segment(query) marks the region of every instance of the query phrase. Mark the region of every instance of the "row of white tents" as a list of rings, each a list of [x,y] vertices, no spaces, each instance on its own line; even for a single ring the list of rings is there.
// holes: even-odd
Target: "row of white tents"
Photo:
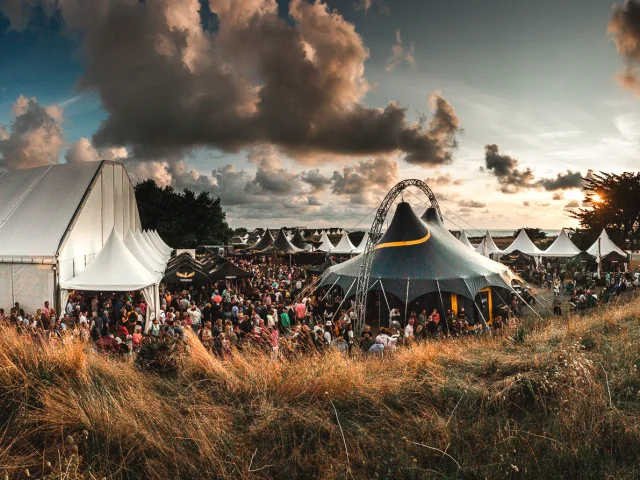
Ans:
[[[545,250],[539,249],[531,240],[524,229],[521,229],[513,243],[503,250],[497,247],[488,230],[478,246],[472,246],[464,230],[460,235],[459,240],[471,249],[487,257],[494,255],[498,256],[512,254],[515,250],[538,259],[543,257],[556,258],[570,258],[583,252],[571,241],[565,229],[562,229],[560,233],[553,243]],[[585,252],[595,257],[602,257],[612,253],[616,253],[622,256],[627,256],[626,252],[619,248],[610,238],[604,229],[598,238]]]

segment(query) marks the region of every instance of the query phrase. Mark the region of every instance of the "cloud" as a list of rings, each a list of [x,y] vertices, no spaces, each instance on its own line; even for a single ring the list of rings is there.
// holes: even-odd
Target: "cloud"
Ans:
[[[257,164],[257,171],[254,180],[246,186],[245,191],[248,193],[260,194],[289,195],[300,190],[301,186],[299,176],[283,167],[282,161],[276,151],[270,147],[254,148],[247,157],[250,162]]]
[[[411,122],[407,117],[407,109],[393,102],[382,108],[371,108],[362,103],[370,87],[363,67],[370,53],[352,24],[321,1],[292,0],[288,3],[289,19],[281,18],[275,0],[230,1],[226,0],[209,0],[208,7],[219,22],[216,31],[204,31],[199,10],[207,6],[198,0],[155,0],[146,2],[105,0],[99,2],[30,0],[20,10],[2,4],[15,29],[24,29],[28,24],[25,16],[40,9],[59,16],[70,31],[79,33],[83,41],[86,69],[78,83],[80,92],[97,92],[107,116],[91,140],[95,147],[127,146],[135,158],[158,160],[158,151],[187,152],[193,148],[210,147],[230,152],[269,143],[294,159],[308,163],[318,160],[318,154],[368,157],[402,152],[409,163],[424,165],[450,163],[455,146],[459,123],[451,106],[439,96],[433,97],[435,107],[432,121]]]
[[[323,191],[331,184],[332,180],[325,175],[320,173],[319,169],[313,169],[315,170],[305,171],[301,172],[300,177],[301,181],[309,185],[312,189],[311,193],[319,193]]]
[[[459,201],[459,205],[462,207],[475,208],[485,208],[486,204],[484,203],[472,200],[471,200],[464,199]]]
[[[576,208],[580,206],[580,202],[576,200],[573,200],[569,202],[564,206],[565,209]]]
[[[83,137],[70,146],[65,153],[65,158],[68,163],[74,163],[94,161],[100,160],[100,155],[94,147],[89,139]]]
[[[355,11],[362,11],[366,13],[376,4],[380,13],[389,14],[389,9],[385,3],[381,0],[356,0],[353,4]]]
[[[58,163],[60,151],[65,145],[62,123],[63,119],[63,110],[54,105],[45,107],[37,103],[36,97],[28,98],[20,95],[12,107],[15,117],[7,129],[3,127],[0,133],[0,168],[13,169],[30,168]]]
[[[532,170],[529,168],[522,170],[518,168],[518,161],[514,158],[508,155],[500,153],[498,145],[485,145],[485,168],[481,167],[481,171],[487,170],[492,173],[497,178],[501,192],[511,194],[516,193],[522,188],[529,188],[533,187],[534,177]]]
[[[553,194],[552,199],[553,200],[563,200],[564,198],[564,193],[562,192],[557,192]]]
[[[608,33],[614,41],[616,45],[618,54],[625,63],[625,69],[617,75],[617,79],[624,88],[628,89],[640,94],[640,75],[637,68],[640,64],[640,3],[635,0],[626,0],[623,5],[616,5],[608,25]]]
[[[414,45],[412,42],[406,51],[401,38],[401,30],[396,30],[395,43],[392,49],[392,54],[387,61],[385,69],[388,72],[396,68],[403,60],[406,61],[409,66],[414,69],[416,68],[416,63],[414,55]]]
[[[497,178],[501,192],[509,194],[517,193],[522,189],[543,189],[547,191],[556,191],[582,188],[584,184],[583,175],[579,172],[568,170],[564,173],[558,173],[556,177],[550,178],[536,178],[531,168],[523,169],[519,168],[519,163],[517,159],[508,155],[500,153],[498,145],[492,145],[485,145],[485,166],[480,168],[481,171],[489,171]],[[554,194],[553,199],[557,200],[562,198],[562,194]],[[589,178],[594,171],[588,170],[585,178]]]
[[[383,158],[376,158],[376,159],[360,161],[353,165],[345,166],[342,172],[334,171],[332,178],[332,183],[331,192],[337,195],[361,195],[369,191],[387,191],[392,185],[396,183],[399,176],[399,167],[397,162]]]
[[[442,186],[451,184],[459,186],[463,184],[463,181],[459,179],[454,180],[449,172],[445,174],[439,174],[434,177],[429,177],[425,179],[425,183],[432,185],[442,185]]]
[[[556,178],[544,178],[538,181],[539,185],[548,191],[565,190],[575,188],[582,188],[584,181],[581,173],[569,170],[565,173],[558,173]]]
[[[527,207],[531,206],[531,202],[527,201],[524,201],[523,204],[526,208]]]

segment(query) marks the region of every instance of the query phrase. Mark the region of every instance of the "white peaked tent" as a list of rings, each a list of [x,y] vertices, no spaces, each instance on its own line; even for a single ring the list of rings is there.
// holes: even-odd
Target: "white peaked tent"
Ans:
[[[502,250],[498,249],[488,230],[479,245],[475,249],[476,252],[486,257],[490,257],[490,255],[495,254],[503,254]]]
[[[143,231],[143,236],[145,236],[149,243],[155,247],[159,252],[165,255],[169,258],[171,253],[170,247],[164,245],[162,241],[157,238],[154,233],[148,230],[149,231]]]
[[[627,256],[626,252],[620,249],[610,238],[604,228],[602,232],[594,244],[586,251],[591,255],[596,257],[600,256],[604,256],[610,253],[614,252],[619,254],[623,256]]]
[[[162,238],[160,236],[156,230],[152,230],[151,233],[161,246],[169,250],[170,254],[173,250],[173,248],[166,244]],[[244,237],[248,238],[248,235]]]
[[[313,237],[317,237],[321,235],[320,234],[317,230],[312,234]]]
[[[131,231],[128,231],[125,235],[124,240],[124,244],[145,268],[151,272],[157,274],[161,277],[165,270],[166,264],[162,264],[153,259],[143,247],[139,244]]]
[[[339,255],[347,255],[353,253],[356,248],[349,239],[348,234],[344,232],[338,244],[333,248],[328,253]]]
[[[365,233],[360,243],[356,249],[352,252],[352,254],[357,255],[363,253],[364,253],[369,236],[368,232],[365,232]]]
[[[150,272],[143,265],[127,247],[114,228],[102,249],[96,254],[93,260],[84,270],[74,277],[61,283],[61,289],[65,290],[98,291],[132,291],[141,290],[149,307],[147,318],[147,323],[158,315],[159,305],[159,294],[158,285],[160,280],[158,274]]]
[[[505,254],[509,254],[517,250],[527,255],[535,256],[539,257],[543,252],[537,247],[535,245],[528,236],[525,229],[521,229],[518,235],[514,241],[502,252]]]
[[[143,231],[141,234],[143,238],[147,241],[148,244],[154,248],[161,255],[163,259],[168,260],[170,257],[170,251],[160,246],[158,243],[148,231],[146,232]]]
[[[470,242],[467,236],[465,231],[463,230],[461,233],[459,238],[457,239],[466,246],[473,250],[475,250],[476,246],[475,248]]]
[[[149,256],[157,262],[166,264],[167,258],[165,255],[160,253],[156,248],[149,244],[149,242],[140,230],[136,230],[133,234],[136,240],[141,247],[147,252]]]
[[[316,248],[316,251],[322,251],[327,252],[331,251],[334,247],[327,235],[325,231],[322,231],[321,237],[320,239],[321,245]]]
[[[562,229],[559,235],[546,251],[542,252],[544,257],[572,257],[581,253],[580,249],[578,249],[568,236],[564,228]]]

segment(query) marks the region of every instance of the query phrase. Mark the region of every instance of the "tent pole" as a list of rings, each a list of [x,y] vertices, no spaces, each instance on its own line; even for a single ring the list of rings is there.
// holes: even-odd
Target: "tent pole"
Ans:
[[[337,282],[341,277],[339,275],[338,277],[334,283],[322,299],[323,301],[331,291]]]
[[[442,296],[440,287],[438,279],[436,279],[436,283],[437,285],[440,298],[442,307],[443,308],[443,312],[446,315],[444,308],[443,298]],[[445,315],[445,323],[447,330],[447,335],[450,336],[450,334],[448,322],[448,317],[447,319]]]
[[[341,307],[346,299],[352,288],[355,283],[356,283],[357,279],[355,279],[352,284],[349,288],[347,292],[343,298],[336,311],[334,317],[334,323],[335,321],[335,315],[339,315],[339,312]]]
[[[544,320],[543,319],[518,293],[515,289],[512,288],[512,292],[534,313],[540,320]]]
[[[379,280],[381,285],[381,287],[385,301],[387,305],[389,314],[390,314],[391,311],[386,294],[386,293],[384,290],[383,284],[381,280]]]
[[[407,317],[408,301],[408,297],[410,280],[408,277],[407,282],[406,294],[405,303],[404,322],[404,326],[408,325],[407,324]]]

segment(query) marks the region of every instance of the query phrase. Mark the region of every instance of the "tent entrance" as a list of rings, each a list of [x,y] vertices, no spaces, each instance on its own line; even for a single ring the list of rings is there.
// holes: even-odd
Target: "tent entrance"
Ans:
[[[488,324],[491,324],[494,318],[493,313],[493,303],[492,292],[490,287],[486,287],[478,292],[475,298],[475,309],[478,314],[477,316],[480,318],[485,318]]]

